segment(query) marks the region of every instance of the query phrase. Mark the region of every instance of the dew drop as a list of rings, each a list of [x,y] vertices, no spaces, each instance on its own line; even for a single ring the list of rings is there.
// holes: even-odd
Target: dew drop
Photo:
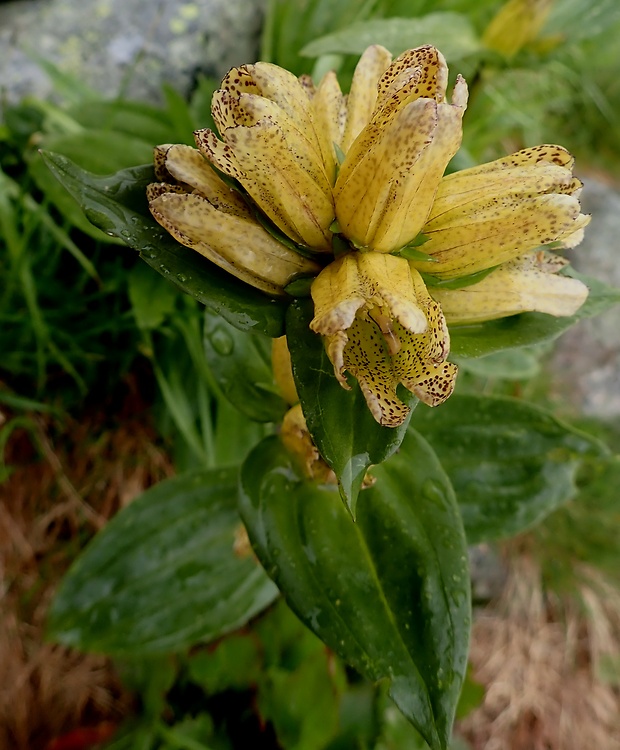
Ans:
[[[159,268],[163,274],[169,274],[170,272],[170,270],[164,264],[160,264]]]
[[[228,333],[221,328],[217,328],[209,335],[209,339],[216,352],[222,356],[228,356],[233,352],[234,346],[234,342]]]
[[[176,274],[178,280],[182,283],[184,283],[188,281],[188,277],[185,274],[179,273]]]
[[[434,479],[429,478],[424,481],[422,488],[422,493],[425,499],[429,500],[430,502],[443,504],[445,496],[444,488]]]

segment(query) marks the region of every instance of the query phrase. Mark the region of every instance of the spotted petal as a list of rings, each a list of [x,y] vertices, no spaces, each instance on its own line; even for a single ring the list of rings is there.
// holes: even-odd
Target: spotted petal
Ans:
[[[380,45],[374,45],[367,48],[360,58],[355,70],[347,101],[346,114],[346,122],[343,135],[342,150],[346,153],[359,134],[369,123],[375,108],[377,99],[377,86],[378,82],[389,66],[392,58],[390,52]]]
[[[349,388],[345,375],[347,371],[357,379],[372,414],[381,425],[393,427],[401,425],[410,410],[395,393],[400,382],[427,404],[436,405],[446,399],[452,391],[457,367],[445,362],[449,349],[449,337],[447,327],[439,306],[430,296],[418,272],[403,258],[372,252],[364,253],[354,252],[342,257],[323,270],[313,283],[312,294],[315,305],[315,316],[310,325],[313,330],[325,336],[327,352],[334,367],[335,376],[344,388]]]
[[[331,233],[329,229],[334,216],[330,187],[326,177],[320,183],[302,166],[303,159],[297,159],[295,149],[291,150],[291,132],[284,132],[277,123],[269,119],[263,119],[251,127],[237,127],[227,130],[227,143],[220,142],[210,130],[196,131],[197,146],[205,157],[229,175],[238,179],[253,199],[284,233],[294,241],[320,251],[331,250]]]
[[[156,190],[149,205],[154,218],[183,245],[193,248],[213,262],[238,278],[272,295],[282,295],[284,287],[298,274],[317,273],[318,266],[277,241],[249,215],[243,216],[227,213],[210,204],[208,200],[197,194],[181,194],[174,192],[165,192],[158,195]]]
[[[382,252],[393,252],[409,242],[419,233],[430,211],[436,191],[447,164],[459,147],[462,133],[461,122],[467,99],[467,88],[463,79],[458,77],[453,96],[453,105],[443,101],[445,86],[443,82],[445,63],[441,57],[433,68],[434,57],[430,56],[428,65],[423,68],[403,69],[397,74],[392,65],[380,83],[380,92],[373,118],[348,151],[335,186],[336,215],[342,231],[359,246]],[[434,75],[424,72],[426,67],[434,71]],[[421,95],[430,92],[432,97]]]
[[[433,289],[433,296],[440,304],[448,323],[461,324],[475,323],[504,317],[527,311],[539,312],[561,317],[574,315],[588,297],[588,288],[579,280],[554,273],[566,263],[557,256],[531,253],[502,265],[477,284],[454,290],[438,288]]]
[[[335,157],[332,143],[328,142],[329,134],[319,134],[309,92],[295,76],[277,66],[264,63],[232,69],[213,96],[212,113],[221,135],[221,140],[209,129],[200,130],[195,133],[196,143],[203,156],[224,173],[240,182],[252,198],[274,223],[295,242],[319,251],[329,251],[331,247],[331,233],[329,229],[334,217],[332,186],[335,170]]]
[[[582,183],[572,175],[572,157],[562,148],[555,146],[538,146],[481,166],[451,174],[441,181],[430,215],[422,231],[428,239],[424,246],[424,252],[432,256],[436,262],[414,262],[417,269],[441,277],[454,277],[468,275],[510,260],[541,245],[557,241],[572,246],[580,239],[582,231],[591,219],[581,213],[578,197]]]

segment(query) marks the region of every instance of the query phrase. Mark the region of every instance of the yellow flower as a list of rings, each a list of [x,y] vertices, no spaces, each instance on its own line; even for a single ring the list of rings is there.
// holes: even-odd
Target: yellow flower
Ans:
[[[559,317],[570,316],[576,313],[588,297],[588,289],[580,280],[556,274],[560,269],[567,265],[567,261],[559,256],[542,252],[528,253],[501,265],[478,283],[458,289],[447,289],[437,288],[432,291],[435,299],[440,305],[449,324],[476,323],[508,316],[527,311],[544,313]]]
[[[147,191],[150,209],[155,219],[182,244],[195,249],[217,265],[244,281],[271,295],[281,295],[285,286],[297,275],[316,274],[321,267],[279,242],[257,222],[249,208],[238,193],[226,186],[198,151],[187,145],[159,146],[155,151],[156,175],[163,182],[151,184]]]
[[[344,373],[346,369],[357,379],[372,414],[381,425],[393,427],[402,424],[410,410],[396,394],[396,387],[400,382],[426,404],[433,406],[443,402],[452,392],[456,375],[456,365],[445,362],[449,349],[449,335],[441,308],[430,296],[418,272],[404,259],[387,254],[371,252],[350,252],[332,263],[319,274],[312,286],[315,316],[310,325],[312,330],[325,336],[328,355],[334,366],[336,376],[343,387],[349,389]]]
[[[441,52],[429,45],[405,52],[394,61],[384,47],[370,46],[359,60],[348,96],[343,96],[334,73],[328,73],[317,86],[307,77],[298,78],[278,67],[264,62],[232,69],[213,98],[212,112],[221,137],[207,129],[195,131],[197,150],[182,145],[156,149],[156,172],[160,183],[149,187],[149,201],[154,217],[177,238],[243,280],[271,294],[280,294],[296,275],[315,276],[311,290],[316,311],[310,328],[322,336],[338,382],[347,389],[346,371],[356,378],[376,421],[388,427],[402,424],[410,410],[396,394],[400,383],[428,405],[438,405],[452,393],[457,370],[447,359],[450,345],[447,324],[485,321],[529,310],[571,316],[588,294],[582,283],[557,273],[560,261],[540,251],[541,246],[572,247],[579,242],[590,217],[581,214],[578,197],[582,183],[572,175],[573,159],[564,148],[548,145],[527,149],[490,163],[444,176],[447,165],[460,146],[468,91],[465,81],[458,75],[450,101],[446,100],[447,66]],[[489,271],[479,282],[447,289],[440,282]],[[285,237],[281,243],[266,227],[272,222]]]
[[[447,68],[444,58],[435,48],[427,46],[406,52],[390,65],[376,83],[376,69],[366,70],[355,79],[352,95],[361,96],[356,89],[376,86],[377,93],[370,119],[348,149],[334,188],[336,214],[341,231],[358,247],[389,253],[399,250],[414,239],[421,230],[431,208],[437,187],[448,163],[460,146],[462,132],[461,121],[467,100],[467,85],[459,75],[453,94],[453,104],[445,102]]]
[[[222,141],[209,129],[196,131],[196,143],[202,154],[226,175],[236,179],[271,220],[293,241],[318,251],[331,251],[331,234],[329,229],[334,217],[331,177],[335,167],[332,144],[326,142],[325,133],[316,126],[310,99],[299,80],[292,74],[277,66],[265,63],[232,68],[212,98],[212,115],[221,135]]]
[[[536,39],[548,16],[554,0],[509,0],[502,7],[490,23],[483,34],[482,41],[488,48],[498,51],[506,57],[511,57],[527,44]]]
[[[495,161],[448,175],[441,180],[431,209],[421,233],[428,239],[422,246],[423,252],[433,257],[433,262],[415,262],[420,271],[442,278],[465,276],[497,265],[546,244],[555,242],[564,247],[573,247],[581,241],[584,227],[589,223],[590,217],[580,213],[579,193],[583,184],[572,175],[573,157],[562,147],[551,145],[543,145],[520,151]]]

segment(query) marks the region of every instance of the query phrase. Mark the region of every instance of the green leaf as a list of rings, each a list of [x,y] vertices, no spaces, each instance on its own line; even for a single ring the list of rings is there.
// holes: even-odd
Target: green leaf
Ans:
[[[75,227],[88,236],[98,241],[116,244],[121,244],[122,241],[103,232],[87,219],[80,207],[72,197],[62,186],[54,176],[39,153],[34,153],[27,159],[28,170],[36,185],[42,192],[47,200],[55,206],[70,226]]]
[[[116,171],[151,161],[153,157],[153,147],[151,143],[139,137],[121,132],[102,130],[83,130],[77,133],[73,133],[45,136],[41,145],[44,151],[58,153],[69,159],[81,168],[99,175],[108,175]]]
[[[263,676],[259,684],[257,699],[258,708],[263,720],[272,722],[280,745],[288,750],[317,750],[324,747],[336,735],[338,728],[340,698],[346,682],[341,665],[323,648],[318,652],[311,654],[291,671],[283,668],[271,667]]]
[[[226,273],[197,253],[174,240],[150,215],[145,194],[146,186],[155,179],[152,167],[148,165],[122,170],[113,175],[98,176],[82,169],[60,154],[41,152],[51,171],[79,204],[90,222],[107,233],[121,239],[140,253],[143,260],[183,291],[199,301],[241,330],[257,330],[272,338],[282,335],[286,303],[269,297]]]
[[[174,309],[177,296],[175,289],[160,276],[154,274],[145,264],[140,264],[133,267],[128,274],[128,293],[138,328],[145,330],[152,330],[158,328]]]
[[[395,56],[408,49],[427,44],[432,44],[439,48],[449,62],[459,60],[479,50],[481,46],[471,22],[463,14],[451,12],[438,12],[415,18],[406,18],[372,19],[354,23],[343,29],[314,40],[300,51],[300,55],[312,57],[335,53],[360,55],[370,45],[379,44],[387,48]]]
[[[620,7],[616,0],[599,0],[595,3],[585,3],[581,0],[565,0],[554,3],[548,19],[543,30],[543,34],[559,34],[567,40],[563,44],[570,44],[599,35],[620,24]]]
[[[437,287],[445,289],[461,289],[478,283],[488,276],[492,272],[499,266],[492,266],[475,273],[460,277],[447,279],[442,279],[429,274],[420,274],[428,287]]]
[[[259,680],[262,663],[260,644],[254,635],[232,634],[217,644],[215,648],[211,647],[207,650],[201,650],[191,656],[188,665],[188,675],[190,680],[198,685],[209,695],[214,695],[229,689],[240,690],[248,689]]]
[[[552,340],[580,320],[597,316],[614,305],[620,303],[620,289],[609,286],[600,281],[579,274],[573,268],[566,274],[579,279],[589,287],[590,293],[585,303],[574,316],[566,317],[556,317],[540,313],[525,313],[497,320],[471,325],[450,327],[451,350],[453,354],[465,357],[480,357],[505,349],[518,348]]]
[[[287,341],[291,355],[292,367],[298,394],[309,431],[322,456],[338,477],[343,498],[351,514],[355,517],[357,498],[367,469],[372,465],[381,463],[398,448],[405,434],[408,420],[399,428],[382,427],[372,417],[357,382],[353,381],[351,391],[344,390],[335,378],[332,365],[326,353],[321,337],[311,331],[308,325],[313,316],[312,300],[299,299],[290,306],[286,318]],[[417,400],[407,392],[403,399],[413,407]]]
[[[451,357],[458,365],[460,370],[468,372],[479,377],[512,380],[525,380],[536,376],[540,370],[540,364],[539,359],[543,352],[536,349],[521,348],[502,350],[480,358],[467,358]]]
[[[117,99],[110,101],[98,101],[90,102],[86,108],[81,102],[70,110],[70,114],[73,119],[87,129],[121,133],[138,138],[151,147],[155,144],[169,143],[173,141],[176,134],[168,113],[160,108],[141,102]],[[135,161],[121,165],[128,167],[135,165]],[[87,164],[82,164],[78,159],[74,159],[83,167],[88,168]],[[73,159],[72,154],[62,151],[67,156]],[[109,166],[103,172],[110,173]],[[57,150],[50,146],[49,150]],[[110,153],[105,149],[104,154]],[[45,148],[49,147],[46,141]],[[190,139],[192,134],[190,129]]]
[[[276,422],[281,420],[287,408],[286,402],[278,395],[273,379],[271,364],[271,340],[260,334],[240,331],[222,318],[207,310],[205,314],[204,342],[207,359],[211,371],[224,396],[240,411],[254,421],[263,422]]]
[[[454,395],[443,405],[435,409],[420,408],[414,415],[412,426],[423,434],[435,450],[454,487],[461,510],[469,543],[476,543],[515,535],[535,524],[576,493],[575,476],[582,456],[605,453],[605,447],[594,438],[561,422],[544,409],[513,398],[469,395]]]
[[[461,519],[451,485],[429,445],[418,435],[410,430],[399,453],[374,470],[377,484],[361,493],[357,505],[357,523],[353,522],[334,490],[298,479],[291,459],[276,436],[264,439],[250,454],[241,471],[240,511],[257,555],[293,609],[304,623],[341,657],[372,681],[387,680],[392,699],[434,750],[446,749],[466,665],[470,615],[470,592],[465,541]]]
[[[194,472],[164,481],[147,491],[118,514],[92,541],[74,563],[62,582],[49,613],[49,637],[68,646],[117,656],[136,657],[184,650],[196,642],[211,640],[242,625],[272,602],[278,592],[252,557],[239,557],[233,551],[236,529],[240,524],[236,508],[237,470],[230,469]]]
[[[299,50],[310,41],[336,29],[346,28],[356,21],[367,18],[376,6],[376,0],[364,0],[354,3],[348,0],[269,0],[263,30],[259,59],[275,63],[296,74],[310,73],[306,62],[300,55]]]

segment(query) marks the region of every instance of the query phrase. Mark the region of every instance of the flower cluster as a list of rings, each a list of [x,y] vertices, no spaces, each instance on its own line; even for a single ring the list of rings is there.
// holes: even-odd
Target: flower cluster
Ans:
[[[542,145],[481,166],[446,175],[446,167],[460,146],[468,91],[465,81],[458,75],[450,100],[446,98],[448,71],[443,55],[431,45],[409,50],[394,60],[382,46],[371,46],[357,64],[349,96],[343,96],[335,75],[329,72],[318,85],[265,62],[231,69],[213,98],[212,112],[220,137],[208,128],[195,132],[196,150],[187,146],[161,146],[156,149],[156,184],[149,186],[149,203],[154,217],[180,241],[247,282],[272,295],[285,294],[288,283],[299,277],[315,277],[311,289],[315,312],[310,328],[323,338],[338,381],[347,389],[346,371],[357,379],[374,418],[390,428],[402,424],[410,410],[395,393],[400,383],[427,405],[441,404],[453,391],[457,368],[447,360],[450,343],[447,323],[472,323],[528,311],[571,316],[589,293],[583,283],[557,273],[563,262],[541,246],[571,247],[579,242],[589,218],[581,213],[578,194],[582,184],[572,174],[573,158],[560,146]],[[468,277],[465,283],[444,287],[438,281]]]

